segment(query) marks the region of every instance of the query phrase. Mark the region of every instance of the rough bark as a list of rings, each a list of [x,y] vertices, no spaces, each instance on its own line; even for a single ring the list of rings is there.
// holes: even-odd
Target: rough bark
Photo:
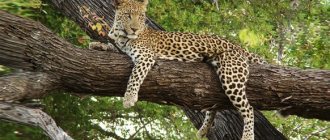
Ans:
[[[55,79],[60,88],[64,88],[70,91],[84,93],[92,93],[97,95],[112,96],[122,96],[132,65],[127,57],[121,54],[78,49],[56,36],[41,25],[34,22],[21,19],[1,12],[0,25],[0,63],[17,68],[22,68],[27,70],[40,71],[47,73]],[[306,106],[309,107],[309,103],[314,104],[309,112],[304,111],[301,115],[307,117],[321,118],[329,120],[324,113],[329,110],[329,71],[305,71],[290,69],[284,69],[274,66],[252,66],[248,88],[249,98],[254,106],[261,109],[277,109],[285,107],[289,108],[288,113],[302,113],[298,109],[306,110]],[[140,100],[147,100],[159,103],[175,104],[195,109],[200,109],[211,106],[215,103],[219,103],[220,107],[218,109],[230,108],[231,106],[224,94],[218,94],[222,92],[215,74],[206,64],[196,63],[183,63],[177,62],[159,61],[158,65],[152,70],[143,86],[139,96]],[[74,1],[62,4],[70,4],[68,5],[57,5],[63,8],[67,7],[73,10],[83,2],[78,4]],[[301,102],[301,95],[308,95],[311,93],[312,96],[304,96],[316,102],[307,101]],[[258,136],[258,132],[265,131],[257,127],[256,128],[257,139],[261,139],[267,135],[262,134]],[[231,121],[229,124],[240,122],[229,118],[233,113],[229,113],[224,118]],[[306,77],[314,82],[304,81],[296,81],[300,78]],[[324,105],[325,109],[312,110],[320,104]],[[32,98],[27,94],[22,94],[24,98]],[[4,98],[5,92],[0,92],[0,97]],[[240,135],[241,131],[237,129],[234,130],[239,132],[234,134]],[[306,87],[306,83],[310,88],[303,88],[301,91],[300,87]],[[78,22],[81,17],[77,15],[76,19]],[[91,31],[90,31],[92,36],[98,37]],[[107,39],[98,36],[99,39],[106,40]],[[96,6],[100,6],[100,3],[95,2]],[[323,98],[318,98],[321,92]],[[260,126],[270,126],[265,123]],[[282,100],[286,98],[292,96],[290,99]],[[289,90],[292,86],[293,93]],[[237,114],[234,118],[240,118]],[[72,12],[72,18],[74,14],[79,14]],[[318,76],[315,78],[311,77],[314,75]],[[105,5],[101,4],[105,10]],[[85,23],[82,19],[80,23]],[[191,69],[197,67],[201,69]],[[286,82],[282,82],[283,77]],[[1,85],[1,88],[7,85]],[[24,25],[20,25],[23,21]],[[297,110],[300,112],[293,112]]]
[[[50,91],[56,89],[56,86],[50,76],[44,73],[15,73],[15,74],[2,77],[0,77],[0,82],[1,88],[0,93],[0,101],[15,101],[27,98],[31,98],[40,97],[46,94]]]

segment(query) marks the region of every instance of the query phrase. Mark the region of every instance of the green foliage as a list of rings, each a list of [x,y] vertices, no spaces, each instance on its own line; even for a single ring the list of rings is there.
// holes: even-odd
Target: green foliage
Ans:
[[[85,46],[89,44],[90,39],[82,29],[72,21],[66,18],[62,15],[56,11],[54,10],[47,4],[42,3],[41,0],[0,0],[0,10],[4,10],[17,15],[30,18],[41,22],[46,26],[51,29],[61,37],[62,37],[74,44],[78,47],[81,46]]]
[[[295,8],[291,6],[291,1],[245,1],[241,0],[229,1],[220,1],[219,12],[213,5],[206,1],[192,2],[192,0],[151,0],[148,10],[148,15],[167,30],[172,31],[192,32],[206,34],[217,34],[263,56],[270,62],[276,60],[279,42],[284,43],[284,57],[282,61],[284,65],[294,66],[302,68],[313,68],[330,69],[330,48],[329,29],[330,5],[327,0],[309,1],[300,1],[299,5]],[[102,139],[111,138],[115,135],[124,138],[130,138],[133,134],[134,138],[149,139],[195,139],[196,130],[180,109],[172,106],[163,106],[146,102],[138,102],[138,106],[128,109],[123,109],[121,98],[90,97],[78,97],[63,93],[55,93],[39,102],[45,106],[44,110],[54,118],[58,125],[76,139]],[[87,46],[90,39],[77,25],[38,0],[0,0],[0,9],[39,21],[62,37],[79,47]],[[275,116],[273,111],[263,112],[274,126],[291,139],[301,139],[309,137],[313,139],[330,139],[329,122],[312,119],[304,119],[293,116],[284,119]],[[47,139],[39,129],[4,122],[0,122],[0,139],[22,139],[21,136],[26,136],[32,139]],[[10,72],[10,69],[0,66],[0,75]],[[285,29],[281,37],[280,27]]]
[[[247,44],[247,46],[256,47],[263,44],[264,40],[265,40],[263,36],[264,35],[260,35],[254,32],[255,31],[251,31],[248,29],[243,29],[239,31],[239,39],[245,44]]]
[[[33,139],[38,140],[48,140],[49,138],[45,135],[44,135],[42,130],[40,128],[36,127],[27,126],[23,125],[19,125],[17,124],[4,121],[0,121],[0,140],[29,140]]]
[[[79,26],[72,21],[68,19],[56,11],[52,9],[49,5],[45,4],[41,7],[41,8],[43,12],[40,12],[40,16],[37,20],[43,23],[43,25],[47,26],[49,28],[59,36],[65,39],[78,47],[80,47],[87,46],[91,39],[86,34]]]
[[[40,10],[41,5],[42,5],[40,0],[0,0],[0,8],[1,10],[5,10],[11,13],[14,13],[21,16],[25,17],[36,18],[40,16],[37,14],[33,14],[37,11]]]
[[[69,94],[55,93],[53,95],[48,97],[43,100],[43,104],[46,106],[45,111],[52,116],[63,129],[76,139],[86,138],[91,139],[96,138],[100,138],[104,139],[112,136],[107,133],[99,130],[99,128],[106,128],[106,131],[113,132],[117,135],[124,138],[128,138],[132,135],[143,138],[152,139],[174,139],[191,137],[190,138],[195,140],[195,131],[188,120],[180,110],[172,106],[165,106],[144,102],[139,102],[137,106],[129,109],[123,109],[121,98],[90,97],[78,98]]]
[[[315,119],[305,119],[300,117],[294,116],[290,116],[286,118],[281,117],[273,111],[264,111],[263,113],[270,122],[280,131],[286,136],[290,139],[304,139],[308,138],[310,140],[320,140],[324,139],[325,140],[330,139],[330,123],[326,121],[323,121]]]

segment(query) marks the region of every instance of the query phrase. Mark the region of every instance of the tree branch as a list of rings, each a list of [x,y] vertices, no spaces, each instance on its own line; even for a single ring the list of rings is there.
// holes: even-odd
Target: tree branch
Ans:
[[[0,77],[0,101],[15,101],[27,98],[39,98],[43,96],[45,94],[54,89],[58,86],[54,83],[55,79],[51,77],[47,74],[39,72],[26,72],[24,73],[16,73],[13,75],[11,75]]]
[[[44,131],[51,139],[56,140],[72,140],[72,138],[65,133],[61,128],[57,126],[55,122],[52,118],[42,111],[38,109],[32,109],[19,105],[15,104],[11,104],[3,102],[0,102],[0,118],[3,119],[7,120],[21,123],[30,125],[37,126],[43,129]]]

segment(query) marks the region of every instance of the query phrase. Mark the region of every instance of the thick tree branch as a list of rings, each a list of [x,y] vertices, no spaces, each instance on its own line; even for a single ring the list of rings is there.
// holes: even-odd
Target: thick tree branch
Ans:
[[[56,87],[55,82],[54,84],[55,79],[44,73],[39,73],[28,72],[24,73],[16,73],[13,75],[6,76],[0,77],[0,102],[1,100],[10,101],[15,101],[27,98],[39,98],[50,91],[54,89],[56,89]]]
[[[241,133],[243,129],[242,130],[243,124],[241,123],[236,123],[237,122],[241,122],[241,118],[237,117],[241,115],[234,109],[228,109],[230,110],[226,110],[218,111],[216,115],[217,118],[214,123],[217,124],[210,130],[210,134],[208,135],[208,139],[217,140],[217,139],[226,140],[238,140],[240,139],[240,135],[236,135]],[[273,140],[286,139],[282,134],[275,131],[268,121],[265,117],[263,117],[262,113],[258,111],[255,111],[255,131],[256,139],[265,140]],[[185,112],[188,117],[192,117],[195,119],[191,119],[192,123],[194,124],[196,128],[200,128],[203,122],[204,118],[203,114],[197,113],[197,111],[193,111],[189,109],[185,108],[184,109]],[[232,133],[227,133],[230,132]]]

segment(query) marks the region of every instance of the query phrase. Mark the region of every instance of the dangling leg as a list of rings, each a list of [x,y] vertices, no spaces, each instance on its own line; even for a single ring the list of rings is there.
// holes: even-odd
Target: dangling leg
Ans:
[[[126,91],[124,96],[123,103],[124,108],[128,108],[129,107],[134,106],[138,99],[138,94],[140,87],[142,84],[148,73],[154,64],[155,62],[153,54],[154,53],[149,50],[136,49],[133,45],[131,48],[133,53],[134,51],[136,55],[132,55],[131,57],[134,63],[134,67],[133,67],[131,75],[130,75]]]
[[[225,91],[225,93],[233,104],[237,109],[243,117],[244,123],[244,127],[243,131],[242,140],[254,140],[254,118],[253,107],[249,103],[246,97],[245,88],[246,90],[245,84],[247,80],[249,72],[248,71],[248,66],[246,61],[244,57],[243,57],[237,52],[231,51],[233,52],[225,52],[213,59],[215,60],[211,63],[217,68],[217,73],[219,76],[222,86]]]
[[[216,113],[216,111],[206,111],[206,114],[204,119],[203,124],[198,131],[197,134],[198,137],[201,138],[205,136],[206,136],[206,135],[212,126],[212,124],[213,124]]]

